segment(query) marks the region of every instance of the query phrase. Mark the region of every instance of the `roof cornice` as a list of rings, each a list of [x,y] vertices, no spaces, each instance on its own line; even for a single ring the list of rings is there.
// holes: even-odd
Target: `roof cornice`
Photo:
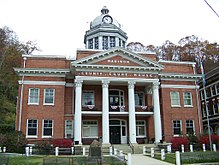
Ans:
[[[14,68],[15,72],[20,76],[47,76],[63,77],[67,76],[65,75],[71,72],[70,71],[69,69],[58,69],[42,68]]]
[[[183,61],[169,61],[163,60],[159,60],[158,63],[164,63],[177,64],[183,64],[192,65],[196,65],[196,63],[195,62]]]
[[[187,80],[190,81],[194,81],[198,80],[203,76],[199,74],[186,74],[170,73],[159,73],[159,75],[161,78],[161,80],[169,80],[178,81],[182,80],[183,81]]]

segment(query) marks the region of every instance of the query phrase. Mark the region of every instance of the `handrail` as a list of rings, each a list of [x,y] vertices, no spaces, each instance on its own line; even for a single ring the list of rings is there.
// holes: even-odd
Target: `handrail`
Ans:
[[[130,147],[132,151],[132,154],[134,154],[134,146],[131,142],[128,136],[128,144]]]

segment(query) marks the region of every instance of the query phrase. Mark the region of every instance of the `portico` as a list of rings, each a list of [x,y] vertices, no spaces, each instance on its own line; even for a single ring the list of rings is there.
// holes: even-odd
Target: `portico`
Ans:
[[[110,140],[112,137],[110,133],[116,129],[121,138],[125,138],[129,137],[130,142],[134,144],[137,143],[136,138],[136,115],[154,115],[154,122],[155,142],[158,143],[162,138],[161,118],[160,113],[159,92],[158,94],[159,84],[159,79],[129,78],[105,77],[77,76],[75,79],[75,105],[74,128],[74,141],[76,141],[80,144],[82,144],[82,116],[90,116],[88,115],[97,116],[101,116],[102,120],[102,128],[100,131],[98,126],[98,132],[101,131],[102,142],[104,144],[110,144]],[[94,105],[88,105],[93,109],[90,111],[82,111],[82,96],[83,86],[87,86],[89,84],[94,84],[98,86],[102,91],[101,107],[103,107],[99,110],[95,110],[97,109],[91,107],[99,106],[94,103]],[[140,112],[136,110],[135,99],[135,86],[153,89],[152,99],[154,109],[153,112],[146,111],[142,110]],[[128,134],[124,136],[120,133],[120,128],[122,128],[120,125],[112,127],[112,124],[110,127],[110,118],[115,118],[115,115],[118,119],[120,115],[121,116],[127,116],[127,125],[129,126],[124,125],[125,127],[123,131],[127,132]],[[118,95],[118,102],[116,105],[112,98],[117,98],[117,95],[113,95],[114,97],[111,96],[112,90],[117,88],[117,86],[121,86],[125,89],[123,94]],[[141,109],[143,109],[149,105],[144,104]],[[127,100],[122,96],[127,94]],[[113,111],[117,108],[120,109],[117,111]],[[124,139],[119,142],[124,142]],[[128,130],[125,129],[128,127]]]

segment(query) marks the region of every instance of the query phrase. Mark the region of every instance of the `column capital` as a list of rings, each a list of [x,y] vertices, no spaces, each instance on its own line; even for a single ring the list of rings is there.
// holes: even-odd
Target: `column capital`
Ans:
[[[75,87],[81,87],[83,82],[83,80],[77,80],[76,78],[75,83]]]
[[[108,88],[110,81],[106,80],[102,80],[102,88]]]
[[[134,89],[134,87],[136,83],[135,81],[128,81],[128,88],[130,89]]]
[[[156,81],[157,82],[153,82],[153,89],[158,89],[160,84],[160,82]]]

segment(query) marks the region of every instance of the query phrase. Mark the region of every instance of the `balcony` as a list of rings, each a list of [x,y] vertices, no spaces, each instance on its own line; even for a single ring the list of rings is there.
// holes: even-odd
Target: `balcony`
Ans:
[[[109,108],[109,112],[128,112],[129,108],[128,106],[119,106],[111,105]],[[102,105],[85,105],[87,106],[82,106],[82,111],[97,111],[102,112]],[[136,106],[135,109],[136,112],[153,112],[153,106]]]

